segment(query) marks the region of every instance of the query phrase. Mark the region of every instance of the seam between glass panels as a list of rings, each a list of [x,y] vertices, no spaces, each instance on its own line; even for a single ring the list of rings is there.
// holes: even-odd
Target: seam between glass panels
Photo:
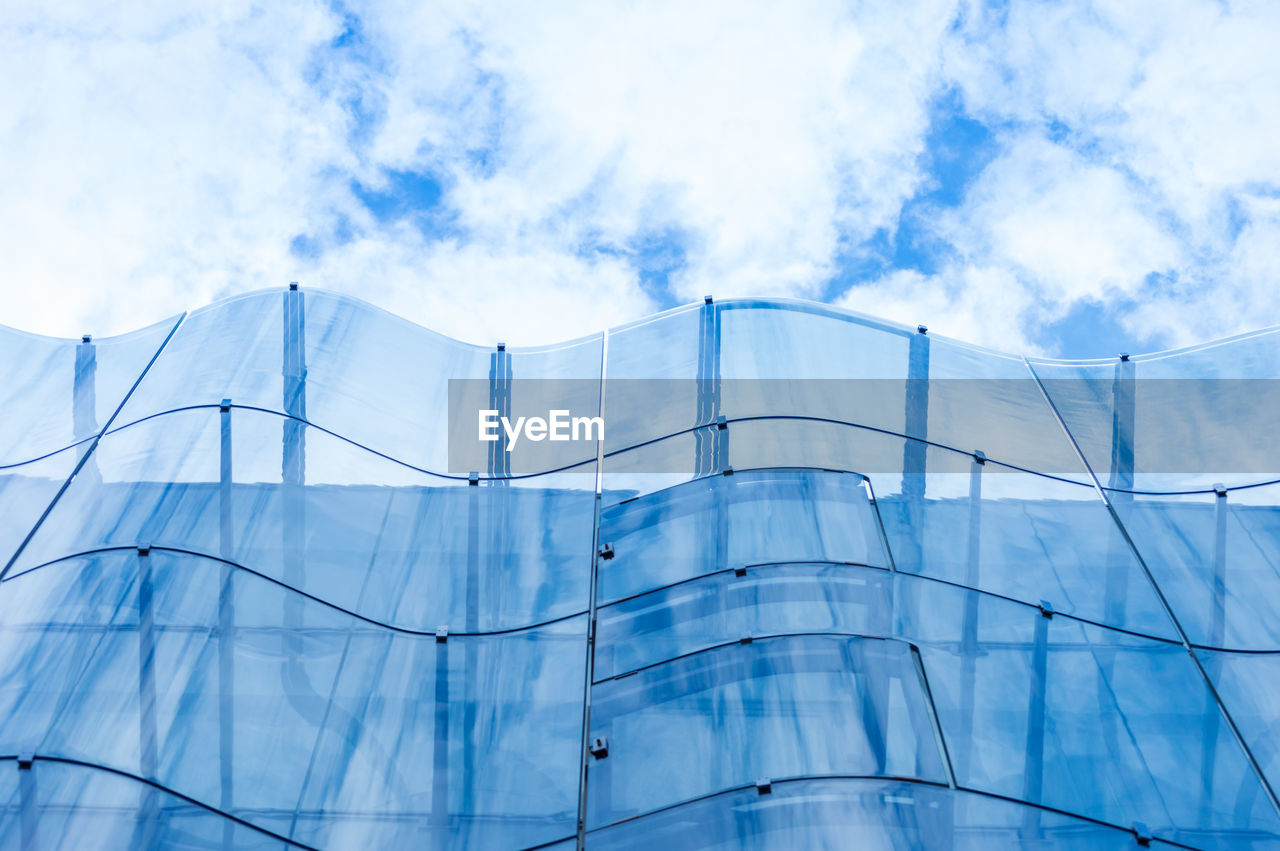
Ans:
[[[730,647],[753,645],[757,642],[783,641],[788,639],[818,637],[825,637],[889,642],[912,646],[912,642],[898,637],[848,631],[802,631],[798,632],[765,633],[728,640],[704,646],[655,662],[650,663],[619,674],[594,681],[591,685],[596,686],[630,677],[639,673],[657,668],[690,658]]]
[[[950,445],[908,435],[895,431],[844,420],[791,414],[726,417],[726,425],[738,422],[779,421],[796,421],[832,424],[876,433],[971,457],[973,453]],[[468,481],[468,476],[433,471],[381,451],[305,418],[264,407],[234,403],[229,407],[259,412],[297,421],[326,434],[391,462],[430,476],[457,481]],[[605,458],[611,458],[676,437],[717,426],[715,421],[682,429],[603,453]],[[110,429],[103,436],[108,436],[156,418],[180,412],[220,408],[218,402],[183,406],[152,413]],[[987,457],[986,462],[1015,471],[1086,488],[1093,487],[1092,482],[1083,482]],[[480,476],[481,481],[505,481],[526,479],[575,469],[591,463],[593,459],[585,458],[573,463],[541,471],[504,476]],[[1105,492],[1152,496],[1178,496],[1215,494],[1214,488],[1163,491],[1130,489],[1102,486]],[[0,465],[0,471],[41,461],[59,453],[97,439],[96,435],[31,459],[7,465]],[[1280,478],[1227,486],[1227,492],[1280,485]]]
[[[772,785],[806,784],[821,781],[847,781],[877,783],[907,783],[932,788],[941,792],[969,794],[1055,814],[1114,830],[1132,838],[1134,829],[1083,814],[967,786],[957,786],[952,790],[946,783],[907,776],[848,774],[814,774],[771,778]],[[589,835],[601,832],[700,802],[757,788],[753,783],[724,788],[623,818],[590,830]],[[1198,847],[1159,837],[1153,837],[1154,841],[1174,847],[1199,851]]]
[[[332,430],[309,419],[264,407],[232,402],[231,408],[257,412],[293,420],[393,463],[429,476],[456,481],[468,481],[469,476],[434,471],[401,459]],[[845,420],[793,414],[726,417],[726,425],[742,422],[781,421],[811,422],[838,425],[922,444],[962,456],[973,457],[973,453],[950,445],[907,435],[903,433]],[[219,402],[183,406],[156,412],[109,429],[99,436],[88,438],[26,461],[0,466],[0,470],[31,464],[101,437],[111,435],[160,417],[183,412],[220,408]],[[607,459],[703,429],[714,428],[718,423],[711,422],[685,428],[612,450],[602,455]],[[1084,482],[988,457],[985,462],[1014,471],[1085,488],[1093,487],[1093,482]],[[520,480],[573,470],[591,464],[593,459],[586,458],[568,464],[544,470],[507,476],[480,476],[480,481],[503,481]],[[1155,496],[1206,495],[1216,493],[1213,488],[1168,491],[1144,490],[1102,487],[1105,492]],[[1227,491],[1241,490],[1280,485],[1280,478],[1228,486]],[[741,468],[738,473],[755,469],[783,469],[763,466],[759,468]],[[797,469],[831,469],[815,466],[811,467],[791,467]]]
[[[734,469],[735,474],[794,471],[807,472],[817,472],[856,476],[865,481],[867,477],[857,471],[833,467],[793,465],[780,465],[777,466],[743,467]],[[725,474],[720,471],[701,475],[670,485],[665,486],[621,500],[606,507],[610,510],[661,494],[665,494],[674,490],[699,483],[723,478]],[[1089,487],[1081,483],[1081,487]]]
[[[892,437],[955,453],[970,458],[975,455],[972,451],[887,429],[846,420],[798,414],[763,414],[724,418],[726,426],[736,423],[767,421],[796,421],[837,425]],[[716,420],[677,430],[607,452],[604,457],[609,458],[703,429],[717,428],[719,424]],[[986,462],[1017,471],[1088,488],[1091,484],[1024,467],[987,456]]]
[[[1152,572],[1111,502],[1091,466],[1030,362],[1024,356],[1023,360],[1058,423],[1093,482],[1094,489],[1106,507],[1123,539],[1134,556],[1178,634],[1181,643],[1187,651],[1207,690],[1217,706],[1276,813],[1280,816],[1280,802],[1255,756],[1247,743],[1204,667],[1177,616]]]
[[[877,571],[916,580],[944,585],[1015,604],[1039,612],[1040,605],[995,592],[924,574],[892,570],[888,567],[848,561],[833,561],[809,559],[796,559],[744,564],[742,568],[748,570],[793,566],[816,565],[836,567],[851,567]],[[599,609],[608,609],[633,600],[736,571],[738,567],[728,567],[662,585],[601,604]],[[1119,633],[1166,644],[1183,645],[1178,639],[1148,634],[1139,631],[1116,626],[1056,609],[1052,615]],[[1202,645],[1193,645],[1218,652],[1244,652],[1280,654],[1280,649],[1268,651],[1246,651]]]
[[[38,456],[15,462],[0,465],[0,472],[15,469],[47,459],[65,451],[81,446],[94,440],[97,435],[90,435],[79,440],[61,447],[46,452]]]
[[[43,762],[63,764],[111,774],[154,788],[197,807],[266,836],[294,847],[318,851],[315,847],[299,842],[174,789],[155,780],[112,766],[87,760],[37,753],[28,771],[38,771],[38,766]],[[18,755],[0,755],[0,762],[20,760]]]
[[[926,445],[967,457],[974,456],[971,451],[889,430],[845,420],[793,414],[726,417],[726,426],[737,422],[782,421],[814,422],[842,426]],[[449,480],[468,481],[469,475],[445,473],[424,468],[381,451],[303,417],[264,407],[233,402],[229,407],[268,414],[298,422],[389,461],[430,476]],[[674,438],[717,426],[716,421],[681,429],[603,453],[603,458],[608,459]],[[527,479],[576,469],[592,463],[594,458],[586,458],[568,464],[534,472],[500,476],[480,475],[480,481],[506,481]],[[156,418],[171,414],[206,409],[220,409],[220,403],[191,405],[155,412],[105,431],[105,437]],[[1008,469],[1086,488],[1092,484],[1023,467],[994,458],[986,458],[987,462]]]
[[[396,625],[358,612],[296,587],[282,580],[235,561],[195,550],[176,546],[150,544],[150,552],[166,552],[224,565],[234,568],[337,612],[377,627],[401,634],[424,637],[437,637],[437,629],[423,630]],[[52,567],[66,561],[102,553],[119,552],[134,552],[139,548],[135,545],[112,545],[85,550],[27,568],[3,579],[3,583],[11,582],[40,570]],[[510,634],[536,629],[570,620],[585,614],[587,610],[578,610],[570,613],[541,621],[497,630],[468,632],[450,630],[449,637],[475,637]]]
[[[0,582],[5,578],[25,549],[51,513],[76,476],[84,467],[102,439],[166,347],[188,315],[184,312],[179,317],[173,326],[98,433],[91,441],[71,472],[0,572]]]
[[[438,630],[399,626],[348,608],[235,561],[184,547],[151,544],[152,552],[166,552],[224,565],[236,569],[337,612],[374,626],[405,635],[435,637]],[[749,563],[741,566],[749,570],[768,570],[772,568],[809,565],[865,569],[893,575],[887,567],[856,562],[805,559]],[[137,551],[135,545],[114,545],[88,549],[67,555],[30,567],[6,577],[2,582],[7,583],[68,561],[104,553]],[[467,632],[450,630],[449,637],[477,637],[511,634],[539,629],[589,614],[589,610],[576,610],[567,614],[531,623],[495,630]],[[597,611],[610,609],[627,602],[733,572],[736,568],[730,567],[669,583],[597,605]],[[904,578],[948,586],[1037,611],[1038,605],[994,592],[931,576],[908,572],[897,572]],[[1052,615],[1113,632],[1165,644],[1182,645],[1179,640],[1115,626],[1063,611],[1055,611]],[[1195,644],[1195,648],[1224,653],[1263,655],[1280,655],[1280,650],[1244,649]]]
[[[575,843],[577,851],[584,851],[588,795],[591,694],[594,677],[594,661],[597,625],[597,580],[600,555],[600,533],[603,487],[604,434],[601,428],[597,441],[595,464],[596,468],[593,507],[593,518],[591,544],[592,548],[588,590],[588,612],[582,710],[582,732],[580,746],[579,794],[575,830]],[[605,391],[610,333],[606,330],[602,337],[598,402],[598,415],[602,421],[605,415]]]
[[[875,493],[873,484],[868,476],[863,476],[863,484],[866,489],[872,512],[874,516],[879,538],[883,552],[888,562],[888,570],[892,573],[898,572],[887,532]]]
[[[957,787],[954,768],[944,732],[941,725],[937,709],[919,648],[914,642],[908,642],[909,651],[912,658],[913,666],[921,688],[930,722],[936,741],[936,745],[946,773],[948,787],[953,790]]]

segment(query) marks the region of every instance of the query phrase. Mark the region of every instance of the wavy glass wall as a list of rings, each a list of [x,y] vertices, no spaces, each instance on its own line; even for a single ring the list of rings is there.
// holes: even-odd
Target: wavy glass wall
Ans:
[[[977,848],[1280,847],[1280,720],[1274,683],[1280,656],[1280,509],[1268,454],[1246,438],[1266,420],[1280,340],[1266,333],[1174,353],[1093,363],[1034,362],[798,301],[708,301],[565,344],[529,350],[462,345],[346,297],[293,288],[238,297],[120,338],[64,342],[2,330],[0,461],[0,847],[374,847]],[[478,383],[484,403],[505,414],[531,398],[533,382],[562,382],[566,399],[609,425],[580,454],[495,449],[466,471],[451,470],[452,379]]]

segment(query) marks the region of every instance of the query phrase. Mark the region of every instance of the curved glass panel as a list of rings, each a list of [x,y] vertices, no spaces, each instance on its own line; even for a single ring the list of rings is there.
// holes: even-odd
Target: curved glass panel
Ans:
[[[615,599],[733,566],[776,561],[835,561],[887,566],[878,528],[860,475],[818,470],[768,470],[713,476],[614,505],[600,513],[600,540],[612,544],[614,556],[600,564],[597,577],[597,599]]]
[[[15,565],[17,571],[97,547],[150,544],[227,558],[367,617],[405,627],[432,630],[443,623],[456,632],[488,631],[527,625],[587,610],[594,503],[594,472],[566,473],[470,487],[466,482],[425,475],[317,430],[272,414],[238,408],[222,414],[215,408],[172,413],[112,432],[102,440],[95,454],[98,477],[78,476]]]
[[[82,342],[37,336],[0,326],[0,364],[5,365],[0,394],[0,467],[29,461],[96,435],[116,411],[178,320],[174,317],[128,334]]]
[[[893,634],[895,575],[884,569],[828,564],[779,564],[748,568],[740,576],[729,570],[598,608],[594,675],[598,681],[746,636],[809,632],[856,633],[887,636]]]
[[[815,779],[775,783],[770,793],[762,796],[754,788],[721,794],[590,833],[587,846],[594,849],[632,848],[643,845],[677,851],[708,849],[842,848],[909,850],[1018,848],[1027,849],[1112,849],[1130,851],[1135,847],[1134,833],[1007,801],[916,783],[855,779]],[[1169,847],[1156,839],[1152,847]]]
[[[1017,471],[967,455],[868,430],[833,424],[775,420],[737,423],[709,431],[727,443],[727,459],[736,471],[732,476],[709,475],[693,483],[626,500],[671,476],[631,472],[659,462],[644,457],[696,451],[690,436],[668,439],[605,459],[606,502],[618,503],[601,513],[601,540],[619,544],[620,530],[671,548],[660,557],[648,558],[642,571],[619,567],[630,555],[618,545],[615,561],[601,564],[598,582],[601,600],[614,599],[712,570],[755,561],[845,561],[888,566],[870,513],[839,521],[847,537],[862,532],[868,554],[824,548],[825,538],[809,522],[784,531],[770,526],[771,520],[752,520],[741,533],[727,528],[719,507],[738,482],[777,474],[757,468],[811,467],[858,471],[869,479],[893,564],[900,570],[927,575],[1036,604],[1047,600],[1056,610],[1150,635],[1175,637],[1175,630],[1128,543],[1093,487]],[[712,558],[741,546],[734,537],[766,538],[768,557]],[[790,497],[801,516],[823,501],[821,494],[797,488]],[[787,518],[787,512],[776,513],[779,495],[771,495],[759,509],[761,517]],[[803,475],[852,484],[857,477],[815,470]],[[861,506],[866,496],[844,486],[845,499]],[[689,568],[690,560],[708,567]]]
[[[1159,642],[1058,617],[1046,618],[1035,610],[936,583],[916,583],[911,601],[901,597],[898,608],[919,647],[959,785],[1044,805],[1113,823],[1143,822],[1162,838],[1236,831],[1280,842],[1280,822],[1241,750],[1217,712],[1213,698],[1183,646],[1172,642]],[[937,612],[960,612],[960,617],[938,617]]]
[[[407,635],[362,622],[233,568],[203,559],[154,551],[148,556],[116,552],[76,559],[9,580],[0,589],[0,748],[3,754],[34,746],[38,754],[76,758],[128,771],[309,845],[343,845],[355,837],[371,847],[426,845],[513,847],[552,841],[573,832],[576,821],[586,617],[501,636],[437,638]]]
[[[8,563],[74,469],[79,457],[80,447],[71,447],[38,461],[0,469],[0,570]],[[93,476],[94,468],[86,466],[81,475],[88,480]]]
[[[1266,653],[1230,653],[1199,650],[1198,654],[1225,705],[1273,789],[1280,786],[1280,654]],[[1205,709],[1206,716],[1212,715],[1215,707],[1207,705]],[[1250,788],[1252,794],[1259,794],[1258,790]]]
[[[607,739],[608,755],[590,763],[588,790],[588,827],[599,826],[686,800],[769,778],[829,774],[910,776],[944,782],[945,775],[909,646],[898,642],[835,636],[773,637],[709,650],[592,686],[591,736]]]
[[[1103,502],[1091,488],[1034,475],[1004,471],[992,464],[981,464],[936,449],[928,452],[930,474],[871,478],[892,556],[899,570],[926,575],[1035,604],[1045,601],[1058,611],[1149,635],[1174,638],[1175,630],[1139,562]]]
[[[713,423],[719,418],[799,416],[839,420],[947,445],[965,451],[981,448],[993,458],[1046,473],[1082,478],[1088,475],[1022,359],[997,354],[803,303],[734,300],[681,310],[611,334],[605,405],[613,425],[605,448],[616,450],[687,428]]]
[[[979,463],[974,457],[888,435],[838,425],[788,421],[737,423],[729,427],[729,456],[735,466],[805,465],[857,470],[870,480],[893,561],[899,570],[920,573],[1033,603],[1047,600],[1057,610],[1147,634],[1173,636],[1173,628],[1141,567],[1093,487],[1008,469],[995,463]]]
[[[628,676],[626,672],[674,658],[699,658],[699,650],[739,638],[797,629],[843,631],[890,637],[918,645],[959,785],[1121,824],[1143,821],[1168,839],[1227,831],[1280,838],[1273,810],[1194,665],[1179,643],[1148,640],[1058,617],[1047,618],[1036,608],[907,574],[843,565],[779,565],[747,569],[745,577],[723,573],[600,608],[595,673],[622,684],[668,666],[658,665]]]
[[[1280,512],[1280,486],[1235,489],[1218,498],[1215,494],[1176,496],[1112,494],[1112,503],[1192,643],[1220,648],[1271,650],[1280,649]]]
[[[1271,331],[1175,352],[1097,363],[1035,363],[1033,367],[1099,480],[1110,488],[1158,491],[1209,490],[1216,483],[1239,485],[1280,479],[1280,455],[1271,441],[1257,439],[1272,430],[1280,411],[1280,332]]]
[[[157,848],[188,849],[232,848],[264,851],[297,847],[137,780],[90,767],[37,759],[30,769],[14,770],[11,763],[0,761],[0,849],[76,848],[81,849]]]
[[[291,414],[429,472],[449,471],[450,379],[493,380],[498,397],[513,379],[580,379],[559,383],[578,396],[576,409],[597,411],[603,335],[540,350],[489,350],[452,340],[356,300],[321,291],[260,292],[228,300],[190,314],[122,413],[120,423],[181,406],[218,404],[221,399]],[[541,472],[536,452],[523,469],[493,470],[492,474]],[[495,410],[513,403],[510,397],[495,399]]]

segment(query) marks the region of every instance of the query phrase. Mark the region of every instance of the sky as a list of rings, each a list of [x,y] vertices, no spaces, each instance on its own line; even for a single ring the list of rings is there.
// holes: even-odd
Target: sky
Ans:
[[[733,2],[499,3],[181,2],[49,3],[7,0],[0,20],[0,324],[57,336],[121,333],[238,292],[298,282],[354,295],[438,331],[470,342],[530,345],[570,339],[708,295],[815,299],[1006,351],[1064,357],[1100,357],[1190,344],[1280,322],[1280,3],[1174,2]]]

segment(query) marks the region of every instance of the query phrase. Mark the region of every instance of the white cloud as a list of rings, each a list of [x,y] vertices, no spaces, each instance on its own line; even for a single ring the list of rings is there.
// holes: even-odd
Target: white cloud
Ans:
[[[968,265],[954,270],[951,274],[927,276],[913,270],[900,270],[846,292],[836,303],[848,309],[908,325],[925,324],[933,333],[968,342],[986,345],[997,350],[1027,354],[1041,354],[1040,346],[1027,337],[1023,316],[1035,307],[1028,291],[1007,269]]]
[[[893,220],[920,180],[916,164],[927,122],[925,103],[936,83],[936,46],[951,15],[947,3],[926,4],[907,14],[897,4],[868,5],[853,17],[831,2],[747,8],[737,3],[666,3],[616,6],[557,4],[518,5],[495,14],[461,10],[447,28],[474,45],[476,99],[493,96],[482,87],[496,79],[503,105],[496,170],[470,168],[446,145],[415,149],[419,162],[450,165],[457,182],[450,199],[460,210],[462,223],[487,239],[515,232],[534,233],[549,244],[566,246],[588,239],[621,248],[646,231],[668,228],[687,233],[689,270],[676,282],[681,297],[694,298],[706,291],[814,293],[828,277],[841,231],[860,240]],[[388,117],[376,143],[408,154],[422,101],[440,101],[432,84],[407,75],[388,81]],[[441,23],[409,29],[422,37],[391,38],[403,26],[400,9],[371,17],[370,30],[385,37],[400,65],[440,45]]]
[[[680,299],[747,294],[821,295],[842,254],[898,224],[905,202],[927,185],[925,145],[934,98],[954,85],[971,114],[997,128],[999,151],[956,208],[920,212],[946,250],[938,276],[890,272],[843,297],[856,310],[878,309],[1003,348],[1042,346],[1038,330],[1084,303],[1122,306],[1129,326],[1179,342],[1280,321],[1274,290],[1280,117],[1280,6],[1189,1],[1176,8],[1127,2],[1014,2],[1002,13],[977,2],[953,3],[732,3],[566,4],[382,3],[345,12],[308,0],[262,7],[236,0],[181,8],[143,3],[88,7],[8,4],[0,15],[0,201],[0,323],[64,335],[125,330],[228,293],[295,280],[357,294],[439,330],[476,341],[528,342],[568,338],[654,309],[629,253],[655,234],[674,234],[685,254],[669,285]],[[441,181],[447,233],[429,238],[409,220],[379,220],[355,197],[352,181],[378,188],[389,170],[427,170]],[[298,257],[290,245],[301,234],[316,251]]]
[[[868,301],[896,314],[914,308],[913,318],[944,334],[1006,351],[1042,353],[1033,329],[1063,318],[1076,304],[1131,300],[1139,294],[1149,275],[1166,275],[1181,267],[1181,246],[1158,226],[1154,206],[1115,169],[1090,162],[1078,153],[1031,134],[1008,139],[1000,155],[976,178],[960,208],[938,211],[931,229],[955,250],[954,257],[929,279],[916,273],[892,275],[872,284],[853,288],[844,299],[852,307]]]
[[[1003,149],[940,229],[959,257],[938,273],[947,281],[963,280],[968,269],[1001,268],[1016,276],[1008,285],[1024,290],[1026,334],[1085,303],[1110,305],[1131,332],[1172,346],[1280,322],[1280,301],[1272,296],[1278,271],[1268,241],[1275,233],[1269,202],[1280,189],[1280,91],[1273,82],[1280,77],[1280,8],[1274,4],[1197,2],[1142,4],[1117,2],[1013,3],[1004,17],[971,3],[956,37],[943,48],[947,77],[959,87],[968,110],[1003,129]],[[1160,275],[1160,286],[1143,288],[1145,276]]]
[[[1,180],[17,190],[0,199],[0,248],[11,274],[2,322],[47,331],[120,330],[236,290],[301,279],[376,299],[427,325],[447,320],[462,336],[518,338],[521,328],[491,328],[497,295],[517,291],[510,322],[556,337],[571,336],[653,306],[624,257],[636,241],[660,231],[680,237],[688,263],[671,284],[681,298],[736,293],[816,294],[830,275],[841,235],[856,242],[891,223],[921,180],[918,161],[950,6],[941,0],[906,11],[894,3],[868,4],[851,14],[835,2],[745,8],[739,4],[516,4],[499,10],[465,4],[360,8],[355,44],[328,50],[346,23],[327,6],[303,3],[263,10],[244,4],[216,4],[166,15],[141,5],[52,22],[40,9],[8,13],[0,29],[5,77],[33,79],[0,120]],[[433,243],[402,223],[376,221],[348,190],[352,179],[376,186],[384,169],[425,169],[440,175],[459,234]],[[318,240],[318,259],[293,257],[289,244],[299,233]],[[345,228],[352,241],[327,239]]]

